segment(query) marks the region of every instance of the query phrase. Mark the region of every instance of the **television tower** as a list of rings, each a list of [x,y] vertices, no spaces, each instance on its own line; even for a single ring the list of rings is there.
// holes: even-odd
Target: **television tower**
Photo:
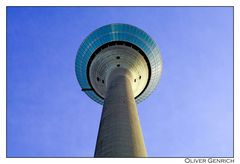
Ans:
[[[83,91],[93,100],[103,105],[103,107],[94,156],[97,157],[146,157],[147,155],[137,110],[137,104],[147,98],[156,87],[160,78],[162,69],[162,62],[159,49],[157,45],[150,36],[140,29],[134,26],[126,24],[111,24],[99,28],[92,32],[82,43],[78,51],[75,63],[75,70],[78,81]]]

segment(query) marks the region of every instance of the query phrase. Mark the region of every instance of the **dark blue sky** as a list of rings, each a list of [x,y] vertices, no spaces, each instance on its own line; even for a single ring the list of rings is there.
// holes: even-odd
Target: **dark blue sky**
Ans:
[[[160,48],[163,60],[163,73],[159,84],[155,91],[148,99],[138,105],[139,116],[149,157],[217,156],[233,156],[233,18],[232,7],[7,7],[7,155],[17,157],[21,156],[36,157],[93,157],[102,107],[82,92],[75,75],[74,65],[77,51],[84,38],[91,32],[101,26],[112,23],[127,23],[139,27],[149,34],[156,41]]]

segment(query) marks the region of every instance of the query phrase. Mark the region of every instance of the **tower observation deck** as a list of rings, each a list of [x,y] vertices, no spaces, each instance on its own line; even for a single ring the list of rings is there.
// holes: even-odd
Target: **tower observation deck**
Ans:
[[[162,62],[159,49],[157,45],[150,36],[140,29],[134,26],[126,24],[111,24],[99,28],[90,34],[82,43],[78,51],[75,63],[75,70],[78,81],[82,89],[91,99],[103,105],[103,109],[99,129],[94,157],[146,157],[147,155],[139,119],[138,116],[136,103],[140,102],[147,98],[156,87],[160,78],[162,69]]]

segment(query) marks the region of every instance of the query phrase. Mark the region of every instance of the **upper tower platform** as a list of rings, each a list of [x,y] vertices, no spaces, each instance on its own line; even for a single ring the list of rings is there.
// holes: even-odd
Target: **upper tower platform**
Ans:
[[[91,98],[98,103],[103,104],[106,91],[108,75],[115,69],[120,68],[124,68],[130,71],[132,79],[132,87],[134,96],[137,103],[141,102],[148,97],[157,85],[161,75],[162,67],[162,61],[159,49],[157,45],[150,36],[140,29],[134,26],[126,24],[111,24],[99,28],[91,33],[82,43],[78,51],[75,63],[75,69],[78,81],[84,92]]]

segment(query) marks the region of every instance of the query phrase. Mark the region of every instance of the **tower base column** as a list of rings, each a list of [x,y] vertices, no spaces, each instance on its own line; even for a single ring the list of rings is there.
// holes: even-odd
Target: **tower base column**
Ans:
[[[137,108],[133,93],[131,84],[134,82],[129,71],[125,69],[121,68],[117,68],[111,72],[107,80],[107,90],[105,98],[97,140],[95,151],[95,157],[146,157],[147,155],[139,119],[138,117]]]

